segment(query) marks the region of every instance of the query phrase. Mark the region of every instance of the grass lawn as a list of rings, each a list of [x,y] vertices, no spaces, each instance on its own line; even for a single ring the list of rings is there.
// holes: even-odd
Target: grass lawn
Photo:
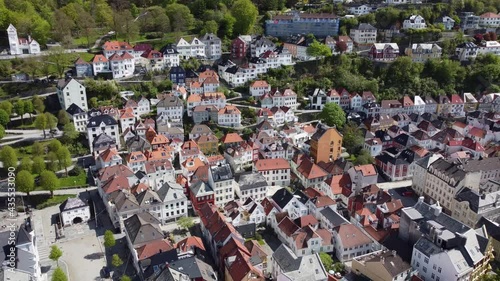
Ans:
[[[95,54],[90,53],[86,52],[82,53],[75,53],[75,57],[74,61],[75,60],[79,57],[83,59],[84,61],[89,62],[92,60],[95,55]]]
[[[50,197],[50,194],[45,194],[41,195],[31,195],[29,196],[29,200],[25,199],[30,202],[31,205],[36,207],[36,209],[42,209],[47,207],[54,206],[60,204],[69,198],[73,198],[75,196],[73,195],[55,195],[52,197]]]
[[[19,159],[20,158],[27,156],[31,156],[32,152],[32,144],[29,145],[20,147],[14,147],[15,150]],[[45,140],[47,141],[39,141],[45,148],[50,142],[50,140]]]
[[[87,38],[85,37],[82,37],[78,38],[74,38],[73,40],[73,44],[76,46],[87,46]],[[92,46],[98,38],[99,37],[98,35],[94,35],[89,37],[89,46],[92,47]]]
[[[59,179],[60,181],[60,187],[61,189],[70,188],[77,186],[79,187],[83,186],[87,186],[87,181],[86,183],[87,178],[85,173],[81,173],[80,175],[74,176],[63,177]]]

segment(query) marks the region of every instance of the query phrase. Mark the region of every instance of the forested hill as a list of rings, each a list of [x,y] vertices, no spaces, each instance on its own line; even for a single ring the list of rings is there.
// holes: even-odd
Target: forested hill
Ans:
[[[213,32],[223,39],[231,39],[241,34],[254,33],[261,33],[263,29],[262,21],[269,17],[268,11],[283,11],[290,8],[303,7],[308,3],[324,3],[316,6],[315,12],[332,12],[340,16],[347,14],[347,6],[340,4],[333,5],[327,1],[305,0],[156,0],[0,0],[0,27],[4,32],[10,23],[14,24],[20,36],[30,35],[43,45],[51,39],[62,43],[66,46],[73,45],[88,45],[99,36],[112,30],[117,32],[117,38],[130,41],[157,38],[166,39],[165,35],[203,34],[207,32]],[[400,22],[407,14],[419,12],[431,25],[438,16],[448,15],[456,19],[459,11],[469,11],[480,14],[486,11],[498,13],[500,9],[500,0],[428,0],[425,5],[409,6],[398,6],[381,9],[374,13],[352,19],[343,20],[340,33],[347,33],[352,24],[359,22],[370,22],[380,29]],[[356,0],[351,5],[359,3],[381,3],[381,0]],[[6,41],[6,36],[3,32],[1,40]]]

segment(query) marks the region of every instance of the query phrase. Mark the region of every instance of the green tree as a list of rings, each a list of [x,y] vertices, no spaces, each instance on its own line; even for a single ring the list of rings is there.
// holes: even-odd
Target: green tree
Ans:
[[[51,140],[47,146],[49,150],[49,151],[57,153],[62,147],[62,143],[59,140],[55,139],[53,140]]]
[[[164,34],[170,32],[170,20],[166,13],[165,9],[160,6],[151,6],[146,9],[144,16],[140,17],[140,29],[141,33],[154,32],[159,33],[162,38]]]
[[[43,158],[39,156],[35,156],[34,158],[33,156],[32,172],[33,174],[37,174],[38,175],[43,171],[46,169],[45,161],[44,158]]]
[[[36,128],[43,131],[44,137],[45,139],[46,137],[46,130],[51,129],[56,127],[57,122],[57,118],[53,115],[47,112],[46,113],[40,114],[35,118],[34,124]]]
[[[64,74],[66,69],[72,66],[72,64],[71,57],[66,53],[64,48],[60,47],[55,47],[50,49],[49,49],[47,57],[47,62],[51,63],[55,68],[58,75],[58,77],[63,77]]]
[[[106,230],[104,234],[104,244],[105,248],[110,248],[114,246],[115,246],[116,242],[113,232],[110,230]]]
[[[58,263],[58,261],[63,254],[62,250],[56,245],[52,245],[51,248],[50,254],[49,255],[49,259],[50,259],[57,262],[57,266],[59,266]]]
[[[98,106],[98,101],[97,97],[92,97],[91,99],[90,97],[88,104],[90,108],[97,108]]]
[[[53,197],[53,192],[59,188],[59,180],[55,173],[51,171],[46,170],[42,172],[41,171],[39,178],[39,184],[42,189],[48,191],[50,191],[51,197]]]
[[[66,111],[67,110],[61,109],[58,113],[58,123],[63,126],[71,122],[68,115]]]
[[[344,147],[347,149],[348,153],[353,154],[357,153],[363,146],[364,142],[364,137],[362,132],[355,122],[348,122],[343,128],[342,130]]]
[[[345,113],[341,107],[338,104],[334,103],[327,103],[324,107],[322,111],[318,116],[321,121],[325,123],[329,126],[335,126],[338,128],[342,128],[346,121],[346,117]]]
[[[21,122],[23,125],[24,121],[24,114],[26,113],[25,111],[24,100],[20,100],[22,99],[18,100],[14,103],[14,112],[21,118]]]
[[[345,270],[345,266],[344,264],[340,262],[336,262],[333,266],[333,270],[336,272],[344,272]]]
[[[332,257],[328,254],[324,252],[320,252],[319,256],[322,263],[326,270],[328,271],[332,270],[333,261]]]
[[[184,32],[192,30],[194,26],[195,22],[194,17],[188,7],[182,4],[174,3],[166,6],[166,11],[167,15],[170,20],[172,31],[177,32]]]
[[[35,95],[34,97],[33,95],[32,101],[34,108],[35,111],[39,114],[43,113],[45,109],[44,99],[39,96]]]
[[[45,149],[43,145],[38,141],[37,141],[33,143],[31,151],[32,151],[32,156],[43,156],[45,153]]]
[[[47,168],[50,170],[55,172],[58,171],[59,167],[58,158],[56,152],[50,151],[49,151],[46,157],[47,162],[46,163]]]
[[[231,15],[238,20],[235,23],[233,32],[238,35],[249,34],[252,30],[256,22],[258,14],[258,10],[256,6],[249,0],[236,0],[231,8]]]
[[[24,103],[24,109],[26,114],[27,112],[30,116],[30,120],[32,117],[32,115],[34,111],[34,106],[31,100],[26,100]]]
[[[113,17],[114,29],[116,33],[116,36],[125,38],[125,41],[129,42],[137,37],[139,33],[139,28],[137,22],[133,21],[135,20],[132,16],[129,10],[124,10],[118,11],[113,12]]]
[[[318,40],[314,40],[307,48],[306,51],[309,56],[316,57],[328,57],[332,55],[332,50],[326,45],[317,41]]]
[[[126,275],[122,275],[120,279],[120,281],[131,281],[131,278],[130,277]]]
[[[374,161],[373,157],[371,157],[370,152],[365,149],[361,149],[360,153],[359,154],[354,162],[355,165],[359,165],[372,164]]]
[[[30,172],[32,171],[32,162],[31,158],[26,156],[22,158],[18,167],[18,171],[20,171],[24,170]]]
[[[203,27],[200,32],[200,35],[203,35],[207,33],[214,33],[214,34],[218,32],[219,27],[217,22],[213,20],[211,20],[205,22]]]
[[[192,217],[184,216],[186,217],[182,217],[177,220],[177,225],[181,228],[187,230],[192,227],[194,226],[194,220]]]
[[[59,42],[63,42],[68,40],[68,38],[71,38],[71,31],[75,26],[75,22],[61,9],[59,9],[54,12],[54,16],[52,18],[52,35],[53,39],[59,41]]]
[[[16,152],[12,147],[7,145],[3,147],[0,151],[0,158],[3,163],[3,165],[4,169],[8,169],[10,167],[17,167],[18,163],[18,160]]]
[[[16,187],[19,191],[24,192],[29,196],[31,192],[35,190],[35,184],[33,175],[28,171],[24,170],[21,171],[17,173],[15,181]]]
[[[54,272],[52,276],[52,277],[51,281],[68,281],[68,279],[66,275],[63,270],[59,267],[57,267]]]
[[[79,134],[79,133],[76,129],[73,123],[69,123],[65,125],[64,124],[63,131],[63,139],[62,137],[63,142],[68,143],[68,144],[71,143],[78,138]]]
[[[236,18],[227,12],[226,14],[224,14],[223,18],[220,24],[219,32],[219,36],[223,37],[230,38],[233,36],[234,30],[234,26],[236,22]]]
[[[0,139],[4,138],[6,133],[5,134],[5,129],[1,124],[0,127]]]
[[[64,168],[65,170],[66,176],[68,176],[68,167],[71,166],[72,162],[71,155],[69,151],[67,146],[62,146],[56,153],[58,158],[58,162],[60,166],[60,168]]]
[[[7,125],[10,121],[10,117],[8,113],[5,110],[1,109],[0,110],[0,125],[5,126],[3,127],[7,126]]]
[[[9,116],[11,115],[13,110],[13,106],[11,102],[7,100],[0,102],[0,109],[4,110]]]
[[[118,254],[113,254],[111,264],[116,268],[120,267],[123,263],[122,259],[120,258]]]

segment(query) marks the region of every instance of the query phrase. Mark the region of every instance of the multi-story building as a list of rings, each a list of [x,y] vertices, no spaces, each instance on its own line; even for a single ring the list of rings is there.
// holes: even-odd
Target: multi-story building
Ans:
[[[403,29],[423,29],[427,27],[425,21],[425,20],[422,16],[418,15],[411,15],[409,18],[404,20],[403,23]]]
[[[92,153],[94,148],[94,140],[101,135],[105,135],[109,137],[114,140],[116,145],[119,147],[120,141],[119,127],[117,121],[109,115],[104,114],[95,116],[89,118],[87,125],[87,136],[89,143],[90,152]]]
[[[349,7],[349,9],[348,9],[350,13],[351,14],[356,16],[368,14],[372,12],[373,11],[372,7],[371,7],[367,5],[362,5],[358,6]]]
[[[93,70],[92,65],[88,62],[84,61],[80,56],[75,62],[74,64],[76,77],[80,78],[89,77],[93,75]]]
[[[172,122],[182,122],[184,111],[184,105],[182,100],[178,97],[171,95],[165,97],[157,103],[156,108],[157,106],[157,113],[158,119],[167,121]]]
[[[302,13],[295,11],[294,12],[282,15],[277,15],[266,21],[266,35],[278,37],[285,37],[294,34],[312,34],[317,37],[334,36],[338,34],[339,28],[339,18],[332,14],[318,14]]]
[[[108,59],[113,55],[116,53],[117,55],[121,55],[125,53],[127,53],[133,57],[135,56],[135,52],[134,49],[129,43],[121,41],[106,41],[103,46],[103,52],[104,56]]]
[[[192,94],[188,96],[187,103],[187,114],[190,118],[193,114],[194,107],[201,106],[215,106],[218,110],[224,108],[226,105],[226,98],[223,92],[215,92],[213,93],[205,93],[200,95],[198,94]]]
[[[407,56],[411,57],[413,62],[418,62],[425,63],[427,60],[432,59],[440,58],[442,54],[442,48],[436,44],[432,44],[412,44],[411,48],[407,48],[405,52]]]
[[[160,51],[163,55],[164,65],[165,68],[169,68],[179,66],[180,62],[179,54],[177,51],[175,46],[171,44],[166,45],[160,49]]]
[[[158,196],[162,203],[162,217],[162,222],[167,223],[176,220],[181,217],[184,217],[188,215],[187,210],[188,201],[186,196],[185,196],[183,187],[177,183],[173,182],[165,182],[162,187],[157,190]]]
[[[354,224],[342,224],[333,230],[333,234],[335,253],[336,256],[339,261],[344,262],[351,260],[358,256],[364,255],[371,252],[375,249],[375,243]]]
[[[109,68],[112,73],[114,79],[128,77],[133,75],[135,70],[135,62],[134,57],[127,52],[125,52],[119,56],[117,52],[108,58],[110,67]]]
[[[457,46],[455,51],[455,55],[459,61],[469,61],[473,60],[477,57],[479,49],[477,45],[471,42],[466,42]]]
[[[399,231],[399,237],[414,247],[411,259],[411,265],[413,269],[418,271],[418,275],[426,280],[435,280],[439,281],[450,280],[460,281],[465,280],[477,280],[488,271],[488,264],[492,255],[492,248],[485,235],[472,229],[442,212],[442,207],[438,204],[430,205],[423,202],[424,198],[420,197],[417,203],[412,207],[402,208]]]
[[[340,96],[338,92],[334,89],[328,90],[326,93],[323,89],[316,88],[309,96],[310,105],[311,109],[320,110],[322,110],[324,106],[328,103],[332,102],[337,104],[340,105]]]
[[[478,28],[480,17],[473,14],[475,13],[471,12],[462,12],[459,14],[460,24],[460,28],[464,30],[470,29],[474,29]]]
[[[361,45],[370,45],[376,43],[377,35],[377,28],[376,28],[370,24],[366,23],[362,23],[356,28],[354,28],[350,30],[350,37],[356,44]]]
[[[249,173],[245,173],[240,175],[238,179],[238,190],[236,190],[236,193],[240,199],[241,202],[245,202],[249,199],[255,200],[256,202],[260,202],[266,198],[269,184],[265,177],[260,173],[254,172]]]
[[[316,164],[322,161],[327,162],[333,161],[340,157],[342,145],[342,140],[343,136],[337,129],[333,127],[329,127],[325,124],[319,123],[316,128],[316,132],[314,134],[311,138],[310,143],[310,154]]]
[[[235,182],[233,174],[229,164],[220,164],[222,165],[213,166],[209,167],[208,172],[208,183],[212,188],[214,192],[215,196],[215,205],[221,207],[226,206],[224,205],[233,200],[234,200],[234,195],[237,183]]]
[[[328,274],[320,258],[318,253],[298,257],[290,248],[283,244],[282,244],[274,252],[271,258],[271,275],[274,280],[283,280],[306,281],[328,281]]]
[[[406,262],[394,251],[378,251],[361,256],[355,257],[352,261],[352,271],[357,275],[361,275],[375,281],[401,281],[408,280],[411,276],[413,271],[410,265]]]
[[[448,16],[444,16],[439,18],[434,22],[437,23],[442,23],[444,26],[446,31],[447,30],[452,30],[454,28],[455,24],[455,20]]]
[[[207,58],[208,59],[213,60],[217,60],[221,57],[222,53],[221,48],[221,40],[215,34],[211,33],[206,33],[201,39],[201,43],[202,41],[205,46],[205,54]]]
[[[11,24],[8,25],[7,32],[10,50],[11,55],[34,54],[40,54],[41,50],[40,45],[37,41],[29,36],[26,38],[19,38],[18,36],[17,29]]]
[[[261,159],[257,160],[254,164],[254,170],[258,172],[263,175],[266,179],[268,185],[273,186],[289,186],[290,182],[290,165],[288,161],[282,158],[277,158],[275,159]]]
[[[500,27],[500,15],[492,12],[486,12],[488,13],[481,14],[479,17],[479,23],[478,23],[480,27],[492,28],[496,28]]]
[[[497,41],[485,41],[480,43],[478,50],[478,55],[481,54],[493,54],[499,56],[500,56],[500,43]]]
[[[62,109],[66,110],[73,104],[77,105],[77,106],[86,111],[88,110],[86,91],[86,88],[80,83],[76,80],[71,78],[64,80],[60,80],[57,85],[57,95]]]
[[[71,104],[66,110],[67,113],[70,117],[73,122],[75,129],[79,132],[86,132],[86,128],[88,120],[88,116],[87,112],[75,104]]]
[[[187,59],[192,57],[197,58],[203,58],[206,56],[205,51],[205,45],[202,41],[195,37],[190,43],[185,40],[186,39],[180,38],[176,45],[177,52],[178,52],[180,57],[184,59]]]
[[[377,43],[373,44],[369,51],[369,56],[372,60],[377,61],[386,61],[390,62],[395,60],[399,55],[399,46],[395,43]]]
[[[240,59],[244,58],[249,54],[250,48],[250,43],[252,39],[250,35],[241,35],[232,41],[231,46],[231,58],[234,59]]]
[[[235,127],[241,127],[241,113],[239,109],[235,106],[231,105],[226,105],[226,106],[218,110],[218,117],[217,121],[220,126]]]
[[[251,84],[249,89],[250,93],[253,97],[258,97],[262,96],[267,93],[271,91],[271,86],[266,82],[268,81],[258,80],[256,81],[255,81]]]
[[[468,227],[475,228],[477,224],[482,217],[495,221],[500,215],[500,191],[489,192],[483,191],[481,194],[479,191],[468,188],[465,188],[457,194],[453,201],[453,209],[451,215],[453,218],[468,226]]]

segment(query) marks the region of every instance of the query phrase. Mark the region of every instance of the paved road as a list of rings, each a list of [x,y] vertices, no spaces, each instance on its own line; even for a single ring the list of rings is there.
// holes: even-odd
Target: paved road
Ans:
[[[412,186],[412,180],[410,179],[411,180],[407,180],[391,182],[377,183],[377,186],[381,189],[385,190],[398,188]]]
[[[98,188],[94,186],[88,186],[90,187],[82,188],[62,189],[56,190],[54,191],[54,195],[75,195],[80,193],[86,190],[93,190]],[[34,191],[30,193],[30,195],[49,194],[51,193],[48,191]],[[9,195],[5,188],[2,187],[0,192],[0,197],[5,197]],[[16,196],[25,196],[26,194],[27,193],[21,192],[16,192]]]
[[[57,92],[48,92],[50,93],[40,94],[37,96],[41,97],[45,97],[50,95],[57,94]],[[22,97],[19,99],[32,99],[33,96],[27,96],[26,97]]]
[[[4,55],[0,56],[0,60],[8,60],[16,58],[25,58],[34,57],[45,56],[49,54],[49,52],[47,51],[42,51],[41,53],[37,54],[33,54],[13,55]],[[65,53],[79,53],[86,52],[89,50],[87,49],[67,49],[66,48]]]
[[[16,140],[14,140],[0,144],[0,148],[2,146],[9,145],[14,143],[23,141],[28,140],[43,140],[43,139],[47,140],[55,137],[59,137],[63,134],[61,130],[56,129],[56,132],[52,137],[48,130],[46,130],[46,138],[44,138],[44,135],[42,130],[36,130],[38,129],[30,130],[24,130],[14,129],[12,130],[5,130],[6,134],[15,134],[15,137],[11,137],[11,138]]]

